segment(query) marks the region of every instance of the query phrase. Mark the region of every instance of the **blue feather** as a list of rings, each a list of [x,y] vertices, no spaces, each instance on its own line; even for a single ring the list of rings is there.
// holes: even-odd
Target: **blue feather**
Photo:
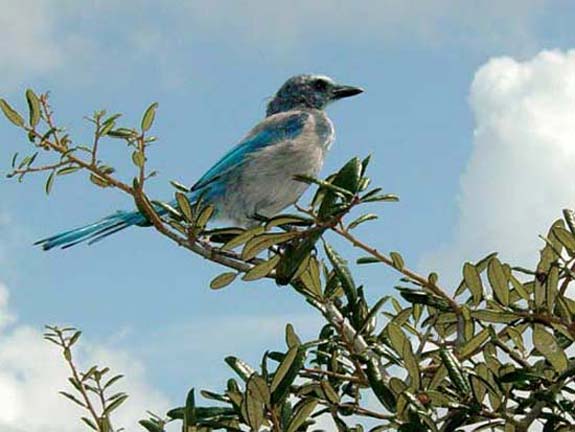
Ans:
[[[121,230],[133,225],[142,224],[146,222],[146,218],[138,211],[128,212],[121,211],[106,217],[92,224],[64,232],[38,241],[33,244],[37,245],[41,245],[44,250],[49,250],[56,247],[60,247],[64,249],[88,240],[90,244]]]
[[[275,117],[270,117],[263,122],[257,127],[241,142],[220,159],[214,166],[205,173],[191,189],[193,191],[198,190],[217,180],[226,174],[240,166],[247,158],[251,154],[263,148],[270,146],[288,139],[292,139],[298,136],[303,130],[308,114],[304,112],[300,112],[289,116]]]

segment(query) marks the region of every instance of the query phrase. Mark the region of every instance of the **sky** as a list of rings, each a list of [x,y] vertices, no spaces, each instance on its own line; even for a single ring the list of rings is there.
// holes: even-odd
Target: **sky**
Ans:
[[[150,165],[160,173],[148,186],[153,197],[170,198],[169,179],[190,185],[264,115],[266,101],[289,76],[299,73],[322,73],[344,83],[364,87],[366,93],[328,108],[338,135],[322,173],[332,172],[353,156],[371,155],[372,183],[401,196],[400,203],[370,208],[382,217],[356,233],[383,251],[399,250],[408,264],[423,273],[438,271],[445,286],[452,287],[459,280],[461,262],[477,260],[495,249],[503,259],[526,266],[534,262],[547,226],[575,199],[575,97],[575,3],[565,0],[520,0],[469,2],[434,0],[407,3],[399,0],[367,0],[356,2],[329,0],[279,2],[267,0],[238,1],[58,0],[0,0],[0,95],[24,111],[24,90],[50,91],[57,118],[79,142],[88,141],[91,131],[82,117],[102,108],[123,113],[126,124],[137,124],[144,109],[155,100],[160,104],[153,132],[161,139],[149,154]],[[79,357],[82,365],[107,364],[126,375],[123,388],[132,395],[116,422],[131,430],[147,409],[158,412],[182,402],[189,387],[221,389],[230,374],[222,359],[232,354],[256,363],[267,348],[282,348],[284,323],[291,322],[302,336],[312,338],[321,322],[296,294],[265,282],[250,284],[236,283],[222,291],[209,291],[208,282],[222,269],[179,248],[147,229],[129,230],[96,245],[46,253],[31,246],[34,240],[96,219],[132,203],[118,191],[94,189],[81,175],[59,180],[46,198],[42,178],[29,178],[22,184],[0,178],[0,432],[75,431],[78,411],[56,393],[65,387],[66,372],[57,351],[41,339],[44,324],[74,325],[84,331]],[[358,277],[372,299],[391,292],[399,276],[382,267],[362,267]],[[26,140],[7,121],[0,121],[0,173],[8,170],[12,153],[23,150]],[[128,152],[119,142],[108,142],[102,151],[126,180],[133,175]],[[358,253],[346,247],[343,254],[351,261]]]

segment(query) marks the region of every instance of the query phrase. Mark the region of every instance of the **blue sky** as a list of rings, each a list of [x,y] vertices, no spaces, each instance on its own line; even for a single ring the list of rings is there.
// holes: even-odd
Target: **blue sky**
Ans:
[[[511,258],[530,261],[538,244],[536,237],[575,193],[568,180],[575,158],[570,149],[575,98],[572,84],[575,4],[565,0],[487,1],[478,6],[452,0],[432,0],[410,7],[398,1],[341,2],[332,0],[281,2],[269,1],[124,1],[52,2],[48,0],[0,1],[0,55],[0,94],[22,110],[25,106],[22,94],[27,87],[51,92],[56,115],[78,142],[89,140],[89,129],[82,117],[99,108],[125,113],[126,124],[137,123],[143,110],[153,101],[161,103],[153,132],[161,139],[149,155],[151,164],[161,175],[149,184],[150,194],[162,198],[172,193],[168,180],[191,184],[263,116],[267,99],[290,75],[307,72],[321,73],[366,89],[365,94],[330,107],[329,112],[336,126],[337,138],[323,172],[327,174],[355,155],[372,154],[372,182],[402,196],[400,203],[377,208],[382,219],[357,232],[383,251],[400,250],[409,264],[425,272],[439,269],[446,282],[455,280],[457,264],[498,248]],[[34,240],[132,205],[124,195],[112,190],[96,190],[79,175],[57,181],[50,197],[44,195],[41,178],[29,178],[22,184],[0,179],[0,311],[15,317],[0,331],[0,359],[6,359],[9,340],[25,351],[42,343],[37,333],[45,323],[72,324],[85,330],[87,346],[85,362],[102,356],[118,366],[140,365],[132,380],[156,396],[135,401],[133,411],[159,408],[180,401],[190,385],[222,386],[227,372],[222,357],[232,353],[255,361],[269,345],[281,345],[284,322],[293,321],[302,334],[312,336],[318,322],[300,297],[268,283],[236,284],[220,292],[209,291],[208,282],[221,269],[174,246],[148,230],[131,230],[94,246],[45,253],[30,246]],[[0,383],[11,383],[3,397],[33,406],[32,393],[61,385],[55,378],[47,384],[21,374],[15,353],[9,367],[0,368]],[[384,269],[370,266],[358,276],[373,297],[391,292],[397,276]],[[24,138],[4,120],[0,125],[3,170],[8,170],[11,154],[25,147]],[[103,149],[105,155],[126,179],[133,175],[127,149],[113,140]],[[19,431],[21,415],[16,403],[12,415],[0,416],[0,431]],[[45,361],[59,361],[51,349],[25,370],[34,371]],[[70,423],[50,426],[63,431]]]

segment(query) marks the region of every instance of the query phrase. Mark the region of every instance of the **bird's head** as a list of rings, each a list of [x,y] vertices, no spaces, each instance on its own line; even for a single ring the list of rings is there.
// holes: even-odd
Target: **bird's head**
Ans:
[[[362,93],[363,89],[356,87],[338,84],[330,78],[326,76],[305,74],[292,77],[285,82],[277,92],[269,103],[267,109],[268,116],[278,113],[298,108],[303,108],[324,109],[327,105],[336,100],[356,95]]]

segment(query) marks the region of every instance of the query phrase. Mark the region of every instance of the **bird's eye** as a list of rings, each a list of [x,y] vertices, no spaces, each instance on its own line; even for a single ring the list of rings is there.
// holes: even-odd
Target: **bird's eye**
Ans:
[[[321,91],[325,91],[326,90],[328,86],[328,82],[322,79],[318,79],[313,82],[313,86],[315,90]]]

